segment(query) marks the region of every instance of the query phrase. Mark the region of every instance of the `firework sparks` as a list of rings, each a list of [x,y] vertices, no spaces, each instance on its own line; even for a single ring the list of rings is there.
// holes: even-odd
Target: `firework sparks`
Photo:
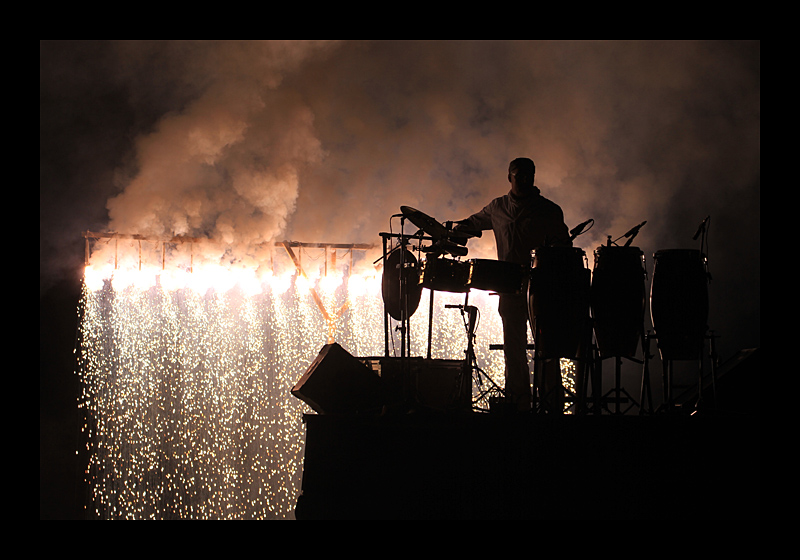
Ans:
[[[86,471],[95,516],[111,519],[291,519],[301,482],[305,433],[302,415],[311,411],[289,392],[333,333],[337,342],[355,356],[384,356],[384,313],[380,275],[332,272],[326,275],[256,273],[212,267],[188,270],[144,267],[108,268],[92,265],[86,267],[81,309],[80,406],[86,417],[85,433],[89,459]],[[432,359],[463,360],[467,334],[462,315],[451,306],[464,303],[464,295],[436,292],[430,344]],[[503,387],[503,352],[489,350],[489,345],[503,341],[496,297],[484,292],[471,292],[470,303],[481,310],[475,345],[476,360],[484,372]],[[410,322],[411,356],[427,354],[430,292],[423,289],[422,303]],[[395,330],[390,328],[390,354],[400,347]]]

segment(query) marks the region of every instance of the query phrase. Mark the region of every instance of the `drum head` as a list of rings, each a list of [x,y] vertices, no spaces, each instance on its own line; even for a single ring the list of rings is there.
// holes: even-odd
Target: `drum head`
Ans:
[[[531,267],[534,268],[544,267],[551,268],[555,270],[562,270],[566,269],[579,270],[586,267],[585,260],[585,253],[582,249],[575,247],[539,247],[531,251],[532,258]]]

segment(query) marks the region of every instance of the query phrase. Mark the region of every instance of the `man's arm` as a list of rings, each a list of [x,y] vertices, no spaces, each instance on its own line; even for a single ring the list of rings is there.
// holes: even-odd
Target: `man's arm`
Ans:
[[[492,229],[492,222],[490,205],[488,205],[480,211],[463,220],[454,222],[454,230],[456,229],[460,231],[480,231]]]

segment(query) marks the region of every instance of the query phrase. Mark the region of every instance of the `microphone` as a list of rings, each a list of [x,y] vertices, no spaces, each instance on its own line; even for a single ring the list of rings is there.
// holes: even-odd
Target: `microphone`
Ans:
[[[710,219],[710,215],[709,214],[702,222],[698,228],[692,239],[696,241],[699,236],[704,230],[709,219]]]
[[[634,227],[622,236],[630,239],[626,242],[625,247],[628,247],[638,233],[641,228],[648,222],[645,221],[640,224]]]
[[[627,238],[638,233],[638,232],[647,222],[645,221],[640,224],[636,226],[622,236]]]
[[[582,223],[577,226],[570,231],[570,240],[574,239],[583,232],[585,228],[589,223],[593,223],[594,221],[592,218]]]

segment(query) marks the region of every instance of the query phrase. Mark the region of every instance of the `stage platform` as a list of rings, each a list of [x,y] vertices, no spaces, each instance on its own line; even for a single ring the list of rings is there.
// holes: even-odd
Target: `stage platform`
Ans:
[[[381,416],[342,416],[309,414],[304,417],[307,433],[302,489],[296,508],[296,519],[429,519],[755,519],[760,517],[760,415],[729,413],[637,416],[509,415],[489,413],[438,414],[418,413]]]

